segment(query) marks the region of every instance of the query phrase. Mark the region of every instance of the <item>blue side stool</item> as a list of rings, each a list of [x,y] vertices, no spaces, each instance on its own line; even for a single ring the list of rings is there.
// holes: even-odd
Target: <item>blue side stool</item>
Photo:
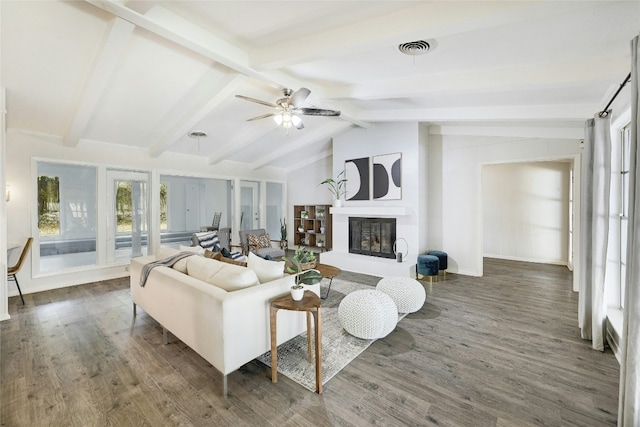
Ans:
[[[448,267],[448,256],[446,252],[434,250],[428,252],[428,255],[432,255],[438,257],[439,261],[439,271],[440,275],[446,275],[446,271]]]
[[[439,260],[437,256],[426,254],[428,255],[419,255],[418,258],[416,268],[417,278],[421,275],[425,276],[431,283],[434,279],[437,281],[439,270]]]

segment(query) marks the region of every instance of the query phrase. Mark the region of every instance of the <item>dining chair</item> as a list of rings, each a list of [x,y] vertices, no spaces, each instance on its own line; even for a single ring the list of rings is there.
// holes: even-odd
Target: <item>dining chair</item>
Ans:
[[[16,275],[20,270],[26,258],[31,246],[33,241],[33,237],[29,237],[21,253],[20,257],[17,262],[14,266],[8,268],[7,273],[7,280],[14,280],[20,295],[23,305],[25,304],[23,296]]]

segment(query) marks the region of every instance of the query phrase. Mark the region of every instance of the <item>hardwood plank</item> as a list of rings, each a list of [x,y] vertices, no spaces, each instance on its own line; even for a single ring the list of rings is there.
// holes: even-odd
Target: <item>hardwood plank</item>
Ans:
[[[163,345],[161,325],[141,310],[133,319],[128,277],[27,295],[24,307],[18,298],[10,298],[10,321],[0,323],[0,425],[22,426],[75,425],[196,426],[319,426],[404,425],[521,427],[542,426],[603,426],[616,424],[619,367],[611,352],[592,351],[589,342],[581,340],[577,326],[577,295],[571,291],[571,273],[565,267],[486,259],[484,278],[449,275],[435,283],[424,283],[428,300],[422,309],[405,317],[390,335],[374,343],[325,385],[322,396],[312,393],[282,375],[276,385],[270,382],[270,368],[254,360],[229,376],[229,398],[222,398],[222,375],[205,360],[170,334],[170,345]],[[343,271],[340,278],[374,286],[380,278]]]

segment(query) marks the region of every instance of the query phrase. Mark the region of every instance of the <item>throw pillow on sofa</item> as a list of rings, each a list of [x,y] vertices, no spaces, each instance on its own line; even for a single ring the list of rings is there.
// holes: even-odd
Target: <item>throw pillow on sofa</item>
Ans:
[[[220,251],[221,249],[220,241],[218,235],[216,231],[212,231],[210,232],[202,232],[194,233],[198,241],[200,246],[205,249],[209,249],[213,251]]]
[[[214,252],[209,250],[205,250],[205,257],[208,258],[227,263],[244,267],[247,267],[247,262],[243,261],[238,261],[234,259],[223,256],[223,252]],[[224,247],[223,250],[224,252]]]
[[[284,277],[284,271],[285,261],[271,261],[263,259],[252,252],[250,252],[248,256],[247,267],[255,272],[261,284],[262,283],[266,283]]]
[[[250,269],[202,257],[187,257],[187,274],[194,278],[216,286],[227,291],[232,291],[249,287],[260,284],[258,278],[255,272]]]

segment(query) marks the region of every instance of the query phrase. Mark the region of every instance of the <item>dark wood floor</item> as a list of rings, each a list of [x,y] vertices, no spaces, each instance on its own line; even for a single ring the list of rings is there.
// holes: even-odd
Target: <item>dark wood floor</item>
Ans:
[[[229,376],[229,398],[221,397],[221,375],[196,354],[174,338],[164,347],[160,325],[141,311],[133,323],[127,280],[113,280],[24,296],[27,303],[23,308],[18,298],[10,298],[10,320],[0,323],[1,426],[360,426],[364,425],[471,426],[593,426],[616,425],[619,367],[612,353],[592,351],[588,342],[580,340],[577,325],[577,295],[571,291],[571,273],[564,267],[491,260],[486,261],[484,279],[450,275],[444,280],[427,286],[427,304],[418,312],[405,317],[391,335],[377,342],[324,386],[324,395],[315,395],[281,375],[276,386],[270,382],[270,369],[254,360]],[[345,277],[375,284],[373,278],[344,272]]]

